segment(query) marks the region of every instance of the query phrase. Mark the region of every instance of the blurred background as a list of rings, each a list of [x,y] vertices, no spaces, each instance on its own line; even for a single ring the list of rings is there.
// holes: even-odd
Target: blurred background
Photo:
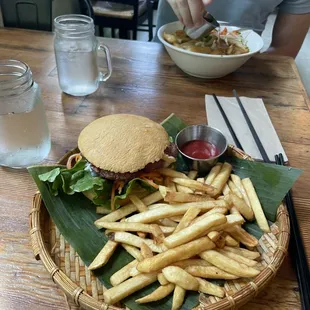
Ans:
[[[13,0],[0,0],[0,27],[16,27],[47,31],[53,31],[53,19],[57,16],[65,14],[84,14],[90,16],[94,19],[96,27],[96,35],[100,36],[145,41],[152,41],[155,32],[158,0],[120,0],[106,1],[84,0]],[[310,96],[310,30],[309,30],[302,47],[296,59],[298,69],[309,96]],[[270,45],[273,26],[276,15],[276,13],[269,16],[266,28],[263,34],[265,44],[264,50]]]

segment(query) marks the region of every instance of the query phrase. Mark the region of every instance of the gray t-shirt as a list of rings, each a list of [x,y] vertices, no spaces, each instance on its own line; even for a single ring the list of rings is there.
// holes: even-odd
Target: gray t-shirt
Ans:
[[[214,0],[207,8],[207,9],[217,20],[226,21],[233,25],[237,26],[250,28],[260,34],[261,34],[265,27],[268,16],[278,8],[280,12],[292,14],[301,14],[310,13],[310,0]],[[160,0],[158,9],[157,26],[157,30],[163,25],[177,20],[177,18],[167,1],[168,0]]]

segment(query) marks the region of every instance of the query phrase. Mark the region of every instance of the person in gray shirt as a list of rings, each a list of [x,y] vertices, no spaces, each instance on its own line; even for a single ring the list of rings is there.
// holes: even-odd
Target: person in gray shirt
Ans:
[[[213,15],[217,20],[229,22],[231,25],[250,28],[260,34],[264,30],[267,19],[270,14],[276,11],[278,12],[273,31],[271,47],[266,51],[268,53],[296,57],[310,26],[310,0],[160,0],[158,8],[157,30],[163,25],[177,20],[178,18],[186,27],[199,27],[202,23],[202,11],[205,9]]]

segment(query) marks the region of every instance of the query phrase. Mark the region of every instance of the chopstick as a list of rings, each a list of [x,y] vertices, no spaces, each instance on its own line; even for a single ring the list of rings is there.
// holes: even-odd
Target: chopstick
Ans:
[[[285,197],[285,200],[289,215],[290,223],[292,231],[292,235],[293,239],[290,244],[291,246],[291,256],[295,264],[298,283],[299,283],[300,297],[302,305],[302,309],[306,310],[310,308],[310,279],[309,268],[302,239],[298,222],[290,190]],[[282,153],[275,156],[276,164],[280,165],[284,165],[284,159]]]
[[[227,117],[225,112],[222,107],[216,95],[214,94],[212,94],[212,95],[223,118],[228,128],[236,146],[241,150],[243,150],[243,149],[240,142],[239,141],[230,123],[230,122]]]
[[[236,99],[249,128],[257,146],[260,152],[265,163],[271,163],[267,154],[262,144],[250,119],[235,89],[234,88],[233,92]]]

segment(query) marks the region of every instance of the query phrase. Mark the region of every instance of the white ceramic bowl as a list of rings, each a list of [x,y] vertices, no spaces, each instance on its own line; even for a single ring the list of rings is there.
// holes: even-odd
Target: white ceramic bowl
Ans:
[[[158,31],[158,37],[165,47],[170,56],[177,66],[185,72],[190,75],[201,78],[220,78],[236,70],[255,54],[261,50],[263,46],[263,40],[258,34],[250,30],[243,31],[242,34],[250,51],[249,53],[238,55],[213,55],[191,52],[174,46],[166,41],[163,37],[164,32],[169,33],[173,33],[177,30],[183,29],[183,25],[179,22],[172,22],[161,27]],[[236,30],[239,27],[227,26],[228,31]]]

